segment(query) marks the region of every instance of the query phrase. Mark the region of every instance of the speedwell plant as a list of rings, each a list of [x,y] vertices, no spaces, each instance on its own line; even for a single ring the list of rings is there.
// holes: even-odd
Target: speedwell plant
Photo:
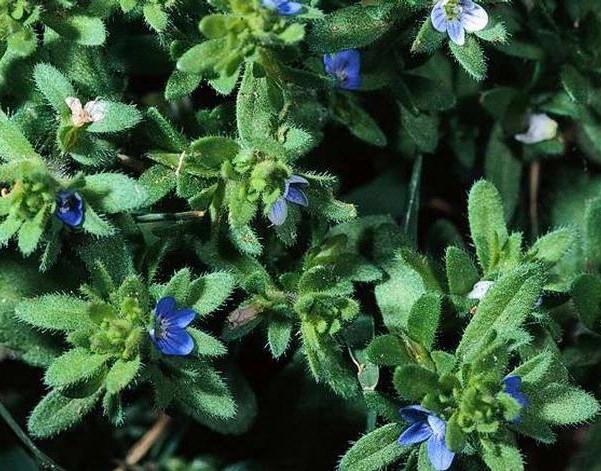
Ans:
[[[0,0],[0,416],[14,434],[3,434],[0,469],[221,471],[314,470],[365,471],[514,471],[547,469],[592,470],[601,467],[599,404],[601,361],[601,16],[597,0],[91,0]]]

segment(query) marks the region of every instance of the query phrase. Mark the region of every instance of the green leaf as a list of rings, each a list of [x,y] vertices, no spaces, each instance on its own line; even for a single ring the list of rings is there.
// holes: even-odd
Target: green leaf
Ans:
[[[29,142],[24,136],[17,124],[9,120],[5,113],[0,110],[0,158],[6,161],[16,161],[28,159],[38,161],[41,159]]]
[[[449,46],[452,54],[465,71],[473,78],[478,81],[484,80],[486,76],[487,70],[486,60],[483,52],[477,41],[472,37],[468,35],[464,46],[460,46],[449,40]]]
[[[211,39],[193,47],[184,53],[179,59],[177,63],[177,69],[188,74],[192,74],[206,78],[214,78],[216,75],[214,68],[217,63],[222,57],[223,53],[227,50],[225,40],[221,38],[217,39]]]
[[[485,439],[481,439],[482,451],[482,458],[491,471],[524,471],[524,463],[519,450],[515,445],[502,442],[498,443]]]
[[[143,6],[143,13],[145,21],[157,32],[162,32],[167,26],[169,22],[169,18],[167,14],[159,4],[148,4]]]
[[[23,255],[27,256],[34,252],[38,245],[46,227],[47,217],[49,212],[47,207],[41,208],[33,219],[26,220],[21,226],[19,230],[19,234],[18,243],[19,249]]]
[[[101,100],[100,102],[104,107],[104,117],[98,121],[92,123],[86,128],[87,132],[94,133],[115,133],[129,129],[137,125],[142,119],[142,115],[134,106],[116,102]]]
[[[512,335],[519,334],[519,327],[531,312],[541,293],[543,280],[537,268],[527,265],[523,265],[502,277],[492,286],[480,303],[475,314],[465,330],[458,348],[459,354],[466,358],[476,353],[490,340],[490,335],[494,332],[498,337],[511,339]]]
[[[139,356],[131,360],[118,359],[109,370],[105,379],[105,386],[109,394],[117,394],[126,388],[136,377],[141,367],[141,361]]]
[[[597,266],[601,265],[601,198],[595,198],[589,201],[587,200],[584,215],[584,226],[583,230],[584,234],[584,251],[587,261],[588,262]]]
[[[422,113],[415,114],[404,107],[400,105],[401,117],[401,125],[420,150],[426,153],[432,153],[437,149],[439,139],[438,128],[439,122],[437,117]]]
[[[398,18],[393,15],[394,5],[393,4],[368,5],[358,4],[338,9],[318,20],[313,23],[307,41],[313,50],[320,53],[329,53],[352,48],[358,48],[368,45],[382,36],[392,28]]]
[[[458,295],[466,295],[471,291],[473,287],[480,279],[480,275],[474,263],[469,255],[464,251],[456,247],[452,246],[447,248],[445,259],[447,279],[450,293]]]
[[[354,136],[370,144],[382,147],[387,144],[387,140],[386,136],[380,128],[378,124],[360,105],[353,95],[344,95],[337,104],[334,110],[336,119],[348,127],[348,128]]]
[[[590,329],[599,332],[601,328],[601,277],[595,274],[581,274],[575,281],[572,287],[572,297],[580,318],[583,323]]]
[[[174,70],[167,82],[165,90],[165,98],[169,101],[175,101],[185,97],[193,93],[200,84],[202,80],[202,75],[183,72],[179,70]]]
[[[522,171],[522,163],[513,154],[511,150],[505,143],[501,126],[497,124],[491,133],[486,151],[485,162],[485,173],[486,179],[496,186],[502,198],[505,219],[509,221],[512,217],[517,206],[520,194],[520,187]]]
[[[200,357],[218,357],[226,354],[227,350],[224,344],[210,335],[194,328],[188,328],[187,330],[194,340],[195,346],[193,353],[194,354]]]
[[[23,321],[40,328],[45,329],[63,331],[73,331],[92,324],[86,314],[88,304],[84,301],[67,295],[57,294],[50,294],[36,298],[25,300],[18,304],[15,311],[18,318]]]
[[[430,17],[423,22],[411,47],[411,52],[416,53],[422,53],[431,54],[441,47],[444,41],[445,35],[435,30],[432,25]]]
[[[502,22],[496,22],[483,30],[474,32],[475,35],[481,39],[488,42],[506,43],[508,39],[508,34],[507,30],[505,26]]]
[[[491,183],[484,181],[480,181],[473,186],[469,194],[468,207],[469,221],[472,239],[476,247],[476,252],[485,275],[491,272],[498,262],[501,250],[508,238],[507,229],[505,223],[503,207],[499,193]]]
[[[115,232],[114,227],[104,219],[96,213],[90,205],[85,206],[85,214],[84,221],[82,226],[83,230],[91,234],[102,237],[112,236]]]
[[[597,415],[600,409],[599,404],[594,397],[590,394],[577,387],[564,384],[554,383],[549,385],[542,391],[537,399],[540,403],[540,409],[536,411],[536,415],[543,420],[556,425],[565,425],[578,424],[590,420]]]
[[[359,439],[346,453],[342,459],[339,466],[341,471],[378,471],[396,462],[409,451],[409,448],[401,446],[397,442],[399,436],[402,430],[400,424],[387,424],[373,431]]]
[[[36,406],[28,420],[28,429],[33,436],[39,438],[46,438],[51,437],[79,423],[86,414],[91,411],[98,401],[100,397],[99,393],[84,398],[72,399],[64,397],[58,391],[54,390],[44,397],[40,403]]]
[[[0,245],[4,245],[15,235],[22,225],[23,221],[14,213],[11,213],[0,225]]]
[[[102,173],[100,174],[85,176],[86,188],[85,186],[86,194],[91,192],[94,206],[103,212],[111,214],[133,210],[146,205],[148,195],[144,187],[135,180],[125,175],[118,173]],[[88,208],[90,207],[86,207],[86,217]]]
[[[552,265],[560,261],[568,251],[574,247],[577,240],[577,234],[575,229],[567,227],[552,232],[538,239],[528,252],[526,257]]]
[[[55,30],[58,34],[64,38],[86,46],[99,46],[105,43],[106,37],[106,30],[104,24],[100,18],[81,15],[69,15],[62,17],[47,17],[44,22]]]
[[[410,337],[418,342],[428,350],[432,349],[434,343],[442,312],[442,298],[436,293],[426,293],[419,298],[412,307],[409,316],[407,324],[407,331]]]
[[[272,319],[268,324],[268,341],[270,350],[274,358],[279,358],[285,353],[290,343],[293,324],[289,321],[285,320]]]
[[[261,254],[263,248],[259,238],[252,228],[248,225],[239,226],[233,225],[229,227],[231,232],[230,234],[232,241],[240,251],[249,255],[257,256]]]
[[[427,394],[438,392],[438,377],[434,372],[416,364],[410,364],[402,366],[396,368],[394,374],[393,381],[396,392],[402,398],[411,401],[421,402]]]
[[[369,361],[377,365],[384,366],[396,366],[405,364],[411,361],[406,349],[400,339],[396,336],[391,334],[377,336],[371,341],[366,350],[366,353]]]
[[[34,78],[36,86],[56,112],[61,114],[68,113],[69,109],[65,101],[69,97],[76,97],[75,90],[69,81],[60,71],[50,64],[41,63],[36,65],[34,69]]]
[[[92,377],[108,360],[108,355],[95,354],[82,348],[75,348],[65,353],[54,361],[47,370],[44,378],[45,382],[48,386],[57,388],[71,385],[75,383]]]
[[[236,410],[236,405],[231,396],[225,384],[215,371],[208,368],[203,372],[203,375],[196,378],[194,382],[186,381],[178,381],[176,384],[176,396],[181,405],[193,416],[197,416],[200,420],[204,420],[206,415],[221,418],[230,418],[234,417]]]
[[[190,155],[186,155],[183,161],[181,169],[197,175],[209,177],[214,176],[219,176],[221,171],[221,167],[224,162],[233,160],[241,149],[236,141],[225,137],[215,136],[201,137],[190,144]]]
[[[560,364],[556,353],[549,351],[544,351],[529,359],[514,370],[509,374],[522,378],[523,383],[537,389],[545,387],[551,381],[555,379],[563,379],[566,375],[561,372],[565,368]]]
[[[190,302],[193,306],[193,308],[200,316],[204,316],[219,309],[231,295],[236,285],[235,277],[231,274],[226,272],[216,272],[205,275],[191,283],[190,290]]]
[[[561,82],[565,90],[571,98],[573,100],[582,104],[587,104],[589,100],[589,96],[591,92],[591,86],[587,79],[574,67],[571,65],[565,65],[562,69],[560,74]]]

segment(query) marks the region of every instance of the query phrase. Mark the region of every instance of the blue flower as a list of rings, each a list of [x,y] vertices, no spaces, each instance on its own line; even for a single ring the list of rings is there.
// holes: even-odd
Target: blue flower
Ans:
[[[504,392],[513,398],[522,408],[527,407],[529,402],[527,396],[521,391],[522,381],[521,377],[512,375],[504,378],[503,381],[503,386]],[[511,421],[516,424],[520,422],[521,418],[519,414]]]
[[[155,308],[155,326],[150,332],[150,336],[157,349],[166,355],[177,355],[182,356],[190,354],[194,347],[194,342],[191,336],[185,329],[196,317],[196,312],[191,309],[177,309],[176,300],[172,297],[163,297],[158,302]]]
[[[84,220],[85,208],[83,199],[79,193],[68,190],[59,191],[56,197],[56,209],[55,214],[58,219],[66,225],[73,228],[80,227]]]
[[[360,54],[358,50],[354,49],[350,49],[331,54],[324,55],[323,59],[326,73],[335,78],[340,88],[348,90],[356,90],[361,86],[360,65]]]
[[[262,5],[266,8],[271,9],[277,11],[279,15],[286,16],[291,16],[295,15],[299,13],[303,7],[302,4],[294,1],[286,0],[262,0]]]
[[[431,21],[434,28],[441,33],[447,32],[450,39],[456,44],[461,46],[465,44],[465,32],[473,32],[483,30],[488,23],[488,14],[482,7],[471,0],[439,0],[435,5],[431,13]]]
[[[274,225],[279,226],[283,224],[287,217],[287,203],[294,203],[304,207],[308,207],[308,200],[306,195],[303,190],[309,183],[306,179],[297,175],[293,175],[286,181],[283,195],[272,205],[268,218]]]
[[[419,405],[412,405],[401,409],[400,414],[403,419],[411,424],[399,437],[398,442],[400,445],[407,446],[418,443],[426,442],[428,457],[433,467],[438,471],[443,471],[449,469],[453,461],[455,454],[447,447],[445,439],[446,427],[446,423],[430,411]]]

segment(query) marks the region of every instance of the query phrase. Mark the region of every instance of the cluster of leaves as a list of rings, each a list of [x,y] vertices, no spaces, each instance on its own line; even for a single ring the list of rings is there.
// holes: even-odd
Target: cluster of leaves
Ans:
[[[447,470],[436,451],[443,449],[455,469],[523,470],[527,462],[518,446],[519,435],[548,445],[557,439],[553,427],[584,424],[599,414],[597,373],[601,358],[601,181],[561,157],[577,153],[594,169],[601,161],[601,116],[598,48],[601,17],[594,0],[539,1],[375,0],[346,5],[338,0],[51,0],[0,0],[0,347],[26,363],[44,369],[43,382],[50,390],[29,415],[28,430],[34,437],[50,438],[72,427],[101,405],[102,413],[114,426],[130,425],[127,410],[139,403],[186,416],[217,433],[239,435],[249,431],[260,409],[241,351],[262,343],[273,360],[288,365],[281,375],[305,375],[367,418],[366,433],[347,450],[337,449],[340,471],[377,471],[392,465],[407,471]],[[377,178],[339,198],[339,178],[327,172],[330,163],[337,169],[356,144],[373,157]],[[189,463],[178,459],[164,463],[166,469],[262,469],[260,463],[208,456]],[[341,170],[343,185],[372,178],[368,166]],[[453,180],[461,196],[450,204],[442,200],[436,184]],[[446,218],[427,226],[419,216],[430,207],[441,208]],[[422,420],[408,423],[401,407],[425,414],[444,430]],[[470,241],[463,240],[461,209],[466,191]],[[408,446],[407,433],[421,426],[421,446]],[[554,169],[541,186],[541,165]],[[461,16],[478,11],[477,25]],[[192,346],[163,346],[175,338]],[[435,16],[444,11],[446,33]],[[178,312],[192,323],[167,318]]]

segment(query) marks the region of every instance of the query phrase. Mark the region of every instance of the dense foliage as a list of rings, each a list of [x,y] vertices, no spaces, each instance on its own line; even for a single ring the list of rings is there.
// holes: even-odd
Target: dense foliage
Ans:
[[[0,0],[0,418],[0,469],[215,471],[308,470],[373,471],[600,469],[601,323],[601,11],[595,0]]]

